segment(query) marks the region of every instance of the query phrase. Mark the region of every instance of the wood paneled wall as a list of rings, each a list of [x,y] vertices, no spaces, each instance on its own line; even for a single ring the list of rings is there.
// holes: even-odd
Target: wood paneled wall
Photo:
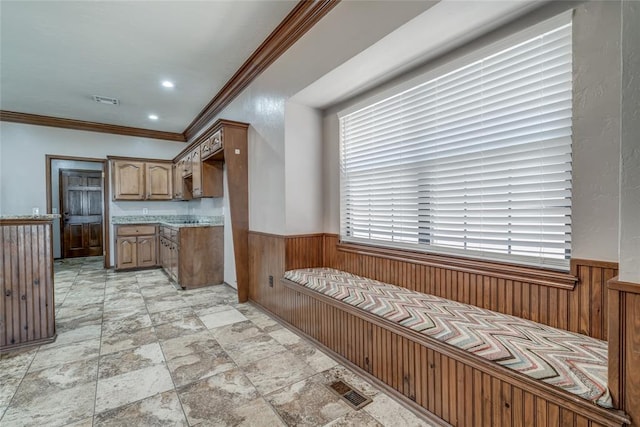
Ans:
[[[320,267],[324,266],[324,234],[315,234],[311,235],[285,236],[285,270],[314,267]]]
[[[559,328],[588,335],[603,340],[607,339],[607,323],[606,282],[617,274],[617,264],[597,261],[573,260],[572,273],[579,278],[574,290],[532,282],[507,279],[490,275],[428,265],[410,260],[405,261],[378,256],[366,255],[339,250],[337,235],[325,235],[324,240],[325,255],[324,266],[335,268],[395,285],[531,320]]]
[[[249,299],[258,303],[262,306],[275,313],[279,313],[281,307],[279,297],[282,291],[282,286],[279,279],[283,277],[285,270],[285,238],[281,236],[267,234],[250,231],[248,236],[249,244]],[[272,277],[272,284],[270,287],[269,277]]]
[[[51,238],[52,228],[51,221],[28,221],[22,224],[18,221],[0,220],[0,350],[51,341],[55,340],[55,331],[52,242]]]
[[[608,281],[609,329],[609,345],[608,354],[609,358],[608,381],[614,405],[627,412],[636,425],[640,425],[640,284],[622,282],[616,277]]]
[[[340,250],[338,236],[329,233],[297,236],[279,236],[285,247],[284,270],[322,266],[335,268],[395,285],[531,320],[603,340],[607,340],[608,323],[607,282],[618,274],[618,263],[576,259],[572,260],[571,272],[578,280],[573,289],[548,285],[535,281],[515,280],[497,276],[429,265],[409,259],[401,260],[381,256],[367,255]]]
[[[250,232],[250,299],[426,410],[454,425],[493,426],[529,425],[534,426],[582,426],[621,425],[626,418],[618,413],[603,414],[601,409],[573,398],[559,399],[540,389],[520,381],[513,381],[510,375],[494,374],[479,364],[427,345],[354,313],[284,285],[279,281],[286,269],[324,266],[336,268],[420,291],[522,317],[604,339],[607,335],[607,312],[611,302],[605,291],[606,281],[617,274],[615,263],[584,261],[573,262],[572,271],[579,279],[573,290],[545,285],[426,265],[409,260],[402,260],[342,251],[337,247],[338,239],[333,235],[281,236]],[[640,343],[640,338],[624,336]],[[273,285],[269,286],[269,276],[273,276]],[[639,360],[627,370],[640,365]]]

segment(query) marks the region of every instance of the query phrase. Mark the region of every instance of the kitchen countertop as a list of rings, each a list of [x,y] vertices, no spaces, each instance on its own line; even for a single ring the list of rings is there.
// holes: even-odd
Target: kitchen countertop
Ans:
[[[57,219],[62,216],[58,214],[40,214],[38,215],[0,215],[0,220],[40,220],[45,221],[50,220]]]
[[[182,215],[133,215],[131,216],[116,216],[112,217],[112,224],[116,225],[137,224],[158,224],[176,228],[193,227],[223,226],[223,216],[204,216]]]

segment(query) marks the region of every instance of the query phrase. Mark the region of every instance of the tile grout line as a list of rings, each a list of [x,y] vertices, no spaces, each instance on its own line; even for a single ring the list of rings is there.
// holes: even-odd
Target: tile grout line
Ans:
[[[101,319],[100,326],[101,328],[100,333],[100,337],[98,353],[98,359],[96,369],[96,375],[94,395],[93,404],[93,408],[91,418],[91,423],[92,427],[95,425],[96,409],[98,386],[99,379],[100,365],[102,357],[102,340],[103,332],[104,318],[107,284],[107,278],[106,274],[111,270],[104,269],[106,270],[105,276],[105,280],[103,292],[103,297]]]

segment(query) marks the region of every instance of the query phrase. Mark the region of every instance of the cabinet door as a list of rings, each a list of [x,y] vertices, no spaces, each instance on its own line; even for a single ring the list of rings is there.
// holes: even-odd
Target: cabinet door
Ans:
[[[191,156],[191,152],[186,155],[181,159],[180,163],[182,163],[182,176],[184,177],[190,175],[191,175],[192,171]]]
[[[145,197],[144,178],[145,170],[145,162],[135,161],[113,160],[111,169],[112,173],[114,190],[113,195],[114,200],[143,200]]]
[[[173,185],[173,171],[171,163],[146,163],[146,199],[151,200],[170,200],[174,197],[172,191]]]
[[[117,256],[116,263],[116,268],[121,269],[134,268],[138,266],[137,261],[136,237],[118,237],[116,241],[116,252]]]
[[[137,267],[149,267],[157,265],[157,255],[156,236],[142,236],[137,238],[136,245],[137,243]]]
[[[179,267],[180,263],[180,247],[176,244],[174,244],[173,247],[172,259],[173,271],[173,276],[174,280],[178,283],[180,283]]]
[[[175,164],[172,166],[174,183],[173,184],[173,198],[177,200],[182,200],[184,196],[183,189],[183,182],[182,173],[179,168],[179,164]]]
[[[192,176],[192,194],[193,198],[198,198],[202,197],[202,174],[201,157],[200,146],[198,146],[191,152]]]
[[[166,271],[167,260],[166,247],[166,240],[164,237],[160,237],[159,240],[159,257],[158,264]]]

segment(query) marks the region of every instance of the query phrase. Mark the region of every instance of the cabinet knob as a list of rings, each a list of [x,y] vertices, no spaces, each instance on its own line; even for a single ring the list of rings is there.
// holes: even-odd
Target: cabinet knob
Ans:
[[[11,290],[7,290],[5,293],[6,298],[7,297],[11,297]]]

